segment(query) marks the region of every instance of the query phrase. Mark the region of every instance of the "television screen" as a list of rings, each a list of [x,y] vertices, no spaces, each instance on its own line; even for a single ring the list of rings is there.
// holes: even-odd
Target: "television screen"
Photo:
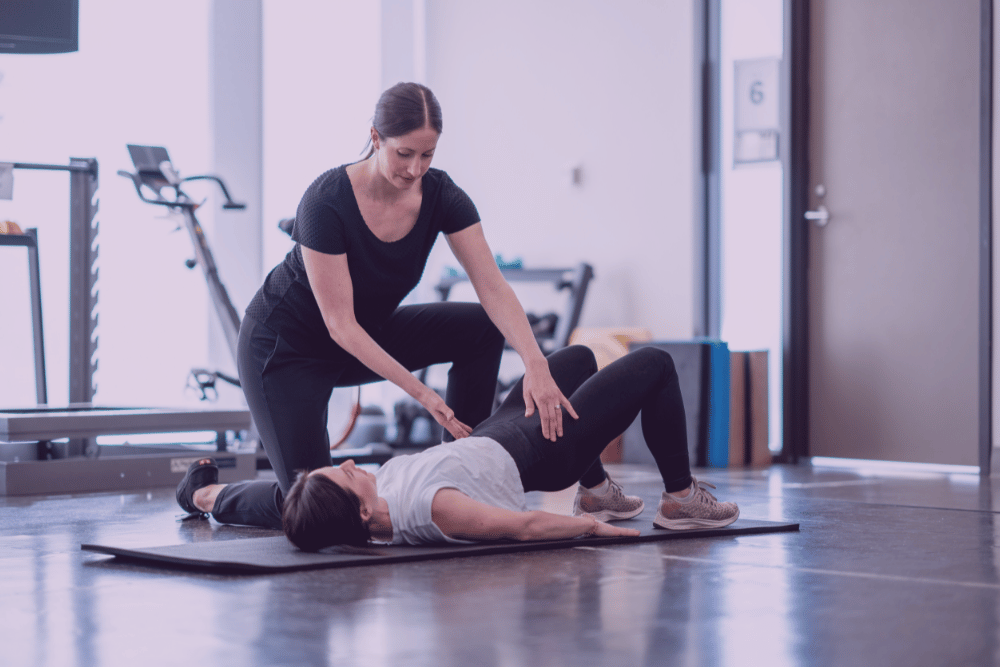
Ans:
[[[72,52],[78,50],[78,22],[79,0],[0,0],[0,54],[7,53],[31,54]]]

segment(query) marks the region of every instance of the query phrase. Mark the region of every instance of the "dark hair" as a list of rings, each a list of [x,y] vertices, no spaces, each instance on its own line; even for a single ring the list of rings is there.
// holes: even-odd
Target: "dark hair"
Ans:
[[[372,123],[380,139],[398,137],[428,125],[440,135],[443,127],[441,107],[432,91],[422,84],[409,82],[400,82],[383,92],[378,101]],[[374,153],[374,145],[365,154],[365,160]],[[365,148],[369,148],[371,141],[370,136]]]
[[[287,538],[296,546],[304,551],[316,551],[325,547],[340,544],[365,545],[371,538],[369,527],[362,521],[360,514],[360,500],[356,494],[341,487],[324,475],[311,475],[306,471],[300,471],[295,482],[283,500],[282,525]]]

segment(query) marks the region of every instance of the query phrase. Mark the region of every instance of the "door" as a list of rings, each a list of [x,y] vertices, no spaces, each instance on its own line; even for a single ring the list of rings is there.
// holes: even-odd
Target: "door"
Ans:
[[[829,212],[828,224],[809,223],[809,455],[978,466],[979,180],[980,2],[941,0],[814,0],[810,3],[809,128],[809,209]]]

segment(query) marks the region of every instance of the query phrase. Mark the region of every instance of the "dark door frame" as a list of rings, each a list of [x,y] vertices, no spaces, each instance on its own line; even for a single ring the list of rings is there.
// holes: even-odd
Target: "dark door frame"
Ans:
[[[809,178],[809,108],[810,0],[784,0],[784,74],[788,83],[788,124],[789,146],[785,177],[785,242],[784,255],[786,279],[783,297],[784,423],[784,444],[780,459],[792,463],[809,456],[808,423],[809,354],[808,341],[808,251],[809,229],[804,217],[808,204]],[[980,144],[979,275],[979,439],[979,464],[981,475],[990,475],[992,447],[992,246],[993,0],[981,0]]]
[[[721,330],[721,99],[720,71],[721,49],[721,0],[702,0],[696,9],[698,13],[695,28],[700,75],[700,138],[701,142],[699,188],[697,197],[698,215],[701,226],[696,242],[694,268],[694,337],[719,338]]]
[[[809,379],[808,356],[808,268],[809,228],[804,216],[808,206],[808,139],[809,133],[808,92],[810,4],[808,0],[784,0],[784,37],[783,76],[787,82],[786,131],[789,138],[784,175],[785,195],[783,269],[788,279],[784,281],[783,306],[783,444],[780,460],[796,464],[800,458],[808,456],[808,395]]]
[[[981,19],[980,42],[981,61],[980,82],[980,192],[979,229],[980,233],[979,280],[980,311],[979,324],[979,456],[980,474],[988,476],[991,471],[992,437],[992,357],[993,315],[992,311],[993,291],[992,281],[993,267],[992,249],[993,115],[993,4],[994,0],[981,0]]]

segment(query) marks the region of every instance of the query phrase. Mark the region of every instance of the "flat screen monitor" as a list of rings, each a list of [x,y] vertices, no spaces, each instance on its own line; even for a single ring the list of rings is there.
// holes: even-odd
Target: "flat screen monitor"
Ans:
[[[0,0],[0,53],[37,54],[75,52],[78,48],[79,0]]]

